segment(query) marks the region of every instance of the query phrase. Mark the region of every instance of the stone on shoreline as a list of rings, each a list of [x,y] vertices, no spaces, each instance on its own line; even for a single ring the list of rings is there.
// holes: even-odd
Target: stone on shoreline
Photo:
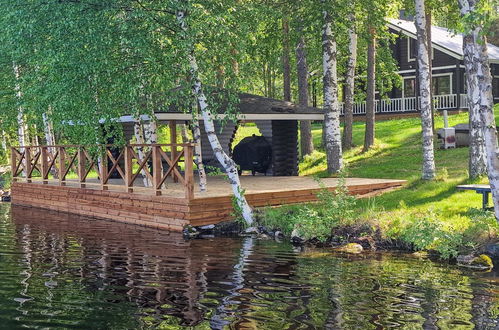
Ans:
[[[346,253],[357,254],[362,253],[364,249],[363,249],[362,245],[361,245],[357,243],[348,243],[348,244],[338,247],[334,248],[335,251]]]
[[[470,255],[462,255],[457,257],[457,265],[461,267],[468,268],[476,270],[491,270],[494,266],[492,260],[488,255],[482,254],[478,256]]]

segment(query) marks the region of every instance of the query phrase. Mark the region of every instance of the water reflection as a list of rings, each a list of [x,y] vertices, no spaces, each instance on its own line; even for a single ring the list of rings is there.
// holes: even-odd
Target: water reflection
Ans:
[[[185,241],[179,234],[85,218],[72,215],[13,206],[9,215],[8,208],[0,205],[0,309],[0,326],[11,329],[20,327],[83,328],[118,328],[195,326],[201,328],[343,328],[381,329],[393,327],[418,328],[463,328],[496,329],[499,325],[499,279],[495,273],[484,274],[465,272],[454,267],[400,255],[374,254],[347,258],[320,254],[296,253],[289,244],[243,238],[219,238]]]

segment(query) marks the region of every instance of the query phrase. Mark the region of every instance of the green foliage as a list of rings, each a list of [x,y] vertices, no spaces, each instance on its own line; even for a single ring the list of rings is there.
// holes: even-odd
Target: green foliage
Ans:
[[[266,209],[261,221],[265,225],[272,228],[278,228],[288,235],[296,228],[300,236],[306,239],[316,238],[321,241],[325,241],[330,237],[332,229],[337,226],[350,224],[354,217],[354,212],[356,200],[353,196],[349,195],[343,178],[341,178],[335,191],[331,192],[318,181],[322,188],[317,195],[318,203],[303,204],[298,207]]]

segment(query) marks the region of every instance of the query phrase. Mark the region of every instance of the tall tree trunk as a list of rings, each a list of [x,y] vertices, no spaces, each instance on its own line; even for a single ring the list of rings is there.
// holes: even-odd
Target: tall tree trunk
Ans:
[[[324,23],[322,35],[323,55],[323,68],[324,102],[325,118],[324,122],[326,155],[327,157],[327,168],[329,173],[335,173],[341,170],[343,162],[342,155],[340,121],[340,108],[338,98],[337,69],[337,44],[332,32],[331,18],[326,10],[324,13]]]
[[[194,162],[198,169],[199,183],[199,187],[201,192],[207,192],[207,178],[202,156],[201,133],[199,122],[199,114],[197,108],[198,108],[197,103],[193,106],[192,117],[192,127],[193,139],[195,144],[194,153]]]
[[[291,80],[290,57],[290,53],[289,30],[289,21],[287,17],[284,17],[282,21],[283,37],[283,52],[282,56],[283,74],[283,97],[284,101],[291,101]]]
[[[419,95],[422,130],[422,148],[423,152],[422,179],[426,180],[430,180],[434,179],[435,175],[434,147],[433,140],[433,125],[431,105],[431,92],[430,71],[429,62],[430,60],[428,40],[426,32],[426,26],[425,5],[424,0],[415,0],[415,7],[416,13],[415,20],[415,24],[417,32],[417,37],[418,51],[417,55],[418,69]]]
[[[376,104],[375,100],[376,78],[375,74],[376,66],[376,32],[374,28],[370,26],[369,31],[370,39],[368,43],[367,66],[367,81],[366,104],[366,118],[364,147],[363,150],[367,151],[374,145],[375,131],[375,112]]]
[[[19,102],[17,118],[18,120],[18,142],[21,147],[26,146],[27,140],[28,140],[27,133],[27,127],[26,125],[23,106],[21,105],[22,101],[22,93],[20,85],[20,67],[15,63],[13,63],[13,69],[16,82],[15,83],[15,91],[18,102]]]
[[[6,151],[7,151],[7,141],[6,134],[4,130],[2,130],[2,142],[1,140],[3,150]]]
[[[253,212],[246,199],[240,181],[236,164],[224,151],[216,134],[213,116],[209,108],[206,97],[203,91],[199,75],[197,62],[192,45],[188,57],[190,69],[192,87],[192,91],[198,102],[203,119],[206,133],[211,146],[216,157],[225,170],[228,180],[231,185],[236,202],[240,212],[247,225],[251,225],[254,221]],[[187,31],[186,12],[184,8],[176,10],[176,17],[181,29],[187,38]],[[189,0],[178,0],[181,8],[187,4]]]
[[[344,120],[343,143],[343,147],[346,151],[352,147],[353,131],[353,116],[354,98],[355,78],[355,74],[357,59],[357,34],[355,30],[355,16],[353,13],[349,15],[352,26],[348,29],[349,39],[349,57],[347,67],[345,83],[344,104]]]
[[[487,170],[493,198],[495,217],[499,222],[499,147],[497,137],[497,132],[495,118],[493,108],[492,83],[486,38],[483,34],[483,27],[475,22],[472,30],[473,50],[473,71],[466,74],[476,76],[477,87],[472,95],[473,100],[473,104],[479,103],[479,112],[482,123],[483,134],[487,159]],[[476,13],[476,0],[459,0],[461,15],[465,16]],[[468,66],[465,66],[466,70],[468,70]]]
[[[142,124],[139,113],[137,114],[134,119],[134,133],[135,139],[137,144],[145,144],[144,137],[143,124]],[[143,177],[143,181],[144,187],[149,187],[153,186],[149,179],[146,170],[147,165],[146,168],[145,166],[141,171],[141,173]],[[144,148],[140,146],[138,148],[137,146],[138,153],[137,151],[138,161],[142,163],[145,157]]]
[[[463,36],[463,44],[464,64],[466,72],[467,95],[469,107],[469,174],[470,178],[476,178],[487,174],[487,160],[484,137],[484,124],[481,118],[480,111],[480,98],[478,94],[477,68],[473,60],[475,51],[474,46],[473,33],[469,33]]]
[[[52,146],[56,144],[55,137],[53,131],[52,123],[48,117],[48,116],[47,112],[43,112],[45,113],[42,113],[42,118],[44,126],[44,134],[46,142],[47,145],[51,145]],[[53,167],[51,167],[51,171],[50,171],[54,178],[58,178],[58,171],[56,167],[56,166],[55,162]],[[54,156],[56,152],[56,148],[54,147],[49,147],[48,150],[51,155]],[[52,112],[51,111],[51,108],[49,106],[48,113]]]
[[[301,35],[296,49],[297,71],[298,84],[299,100],[299,105],[304,107],[308,107],[309,103],[308,88],[308,67],[306,58],[305,43],[303,36]],[[311,122],[308,120],[300,121],[300,132],[301,156],[303,157],[312,153],[314,149],[313,144],[311,129]],[[300,35],[302,29],[300,27]]]
[[[427,7],[425,9],[426,26],[428,51],[429,60],[428,63],[429,70],[430,92],[431,105],[432,127],[433,133],[435,133],[435,108],[433,100],[433,89],[432,66],[432,60],[433,56],[432,45],[432,33],[431,35],[432,18],[431,9]]]

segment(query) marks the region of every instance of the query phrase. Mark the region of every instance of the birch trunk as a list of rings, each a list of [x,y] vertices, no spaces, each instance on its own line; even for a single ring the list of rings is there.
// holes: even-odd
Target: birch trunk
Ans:
[[[137,114],[134,119],[135,119],[134,124],[134,133],[135,139],[137,144],[144,144],[144,140],[143,125],[140,119],[140,115]],[[152,184],[149,179],[146,172],[147,170],[147,163],[146,165],[141,171],[141,173],[143,177],[143,181],[144,187],[150,187],[153,185]],[[138,147],[137,150],[138,161],[141,163],[144,159],[145,158],[144,149],[143,147]]]
[[[24,109],[21,104],[22,100],[22,94],[20,84],[20,70],[19,66],[15,63],[13,63],[13,69],[16,82],[15,85],[15,90],[16,96],[20,105],[18,107],[18,112],[17,116],[18,122],[18,142],[21,147],[26,146],[27,138],[27,129],[24,114]],[[22,147],[21,151],[24,149]]]
[[[473,33],[469,33],[463,36],[463,44],[464,64],[466,72],[467,95],[469,107],[469,174],[470,178],[476,178],[487,174],[487,159],[483,131],[484,133],[484,124],[480,115],[480,97],[478,88],[477,73],[477,68],[474,64],[474,60],[473,60],[475,51],[474,46],[474,38]]]
[[[199,183],[199,187],[201,192],[207,192],[207,178],[205,170],[202,156],[201,133],[198,116],[199,116],[197,109],[197,105],[196,105],[193,112],[192,127],[193,138],[195,143],[194,152],[194,162],[198,169]]]
[[[375,72],[376,66],[376,42],[375,29],[371,27],[369,29],[370,39],[368,43],[367,66],[367,80],[366,103],[366,113],[365,138],[363,151],[367,151],[374,145],[375,131],[375,109],[376,105],[375,100],[376,78]]]
[[[354,93],[355,83],[355,74],[357,59],[357,34],[355,30],[355,15],[351,13],[350,18],[353,25],[348,31],[349,37],[349,57],[347,67],[345,83],[344,104],[344,120],[343,143],[343,147],[347,150],[352,148],[353,122]]]
[[[284,17],[282,22],[283,36],[283,52],[282,56],[283,70],[283,97],[284,101],[291,101],[291,80],[290,57],[290,53],[289,30],[289,21],[287,17]]]
[[[7,141],[6,134],[4,130],[2,130],[2,149],[3,147],[4,151],[7,151]]]
[[[45,112],[46,113],[42,113],[42,117],[44,128],[44,134],[47,146],[48,145],[52,145],[52,146],[56,144],[52,124],[48,117],[47,113]],[[51,168],[50,172],[54,178],[58,178],[58,172],[55,162],[52,168]],[[52,147],[49,147],[48,150],[51,155],[54,156],[56,152],[56,148]],[[50,113],[50,109],[49,107],[49,111]]]
[[[487,159],[487,167],[488,177],[491,188],[494,206],[495,217],[499,222],[499,147],[497,139],[497,132],[495,118],[493,108],[492,83],[486,38],[483,34],[483,28],[479,25],[475,25],[472,31],[473,41],[473,69],[476,69],[476,73],[467,71],[467,75],[474,75],[478,86],[472,96],[474,104],[477,101],[479,105],[479,112],[482,123],[483,134]],[[459,3],[462,16],[469,16],[476,13],[476,0],[459,0]]]
[[[298,43],[296,50],[297,70],[297,74],[299,98],[299,105],[303,107],[308,107],[309,100],[308,91],[308,67],[306,58],[305,43],[303,36],[301,36]],[[313,145],[311,127],[311,122],[308,120],[300,121],[300,133],[301,155],[303,157],[312,153],[314,149]],[[301,28],[300,31],[301,34]]]
[[[429,63],[429,49],[428,40],[426,32],[426,22],[425,5],[424,0],[415,0],[415,7],[416,14],[415,19],[415,23],[417,34],[417,56],[418,72],[419,94],[420,110],[422,129],[422,147],[423,153],[422,176],[422,180],[431,180],[435,178],[434,146],[433,141],[433,124],[432,118],[430,70]]]
[[[323,67],[324,103],[325,117],[324,124],[325,136],[326,140],[325,142],[327,161],[328,173],[336,173],[342,169],[342,153],[341,142],[340,119],[340,110],[338,98],[337,69],[337,45],[332,33],[332,26],[330,16],[326,10],[324,13],[324,21],[322,41],[323,55]]]
[[[191,76],[192,90],[198,102],[203,119],[206,133],[211,146],[216,157],[225,170],[240,212],[247,225],[251,225],[254,221],[253,212],[246,199],[241,185],[236,164],[223,150],[215,131],[215,127],[212,114],[209,108],[206,97],[203,91],[201,82],[199,78],[198,65],[194,54],[194,50],[191,44],[190,52],[188,56]],[[179,9],[176,13],[176,17],[180,27],[184,33],[187,33],[186,10]],[[179,0],[180,5],[186,4],[188,0]]]

